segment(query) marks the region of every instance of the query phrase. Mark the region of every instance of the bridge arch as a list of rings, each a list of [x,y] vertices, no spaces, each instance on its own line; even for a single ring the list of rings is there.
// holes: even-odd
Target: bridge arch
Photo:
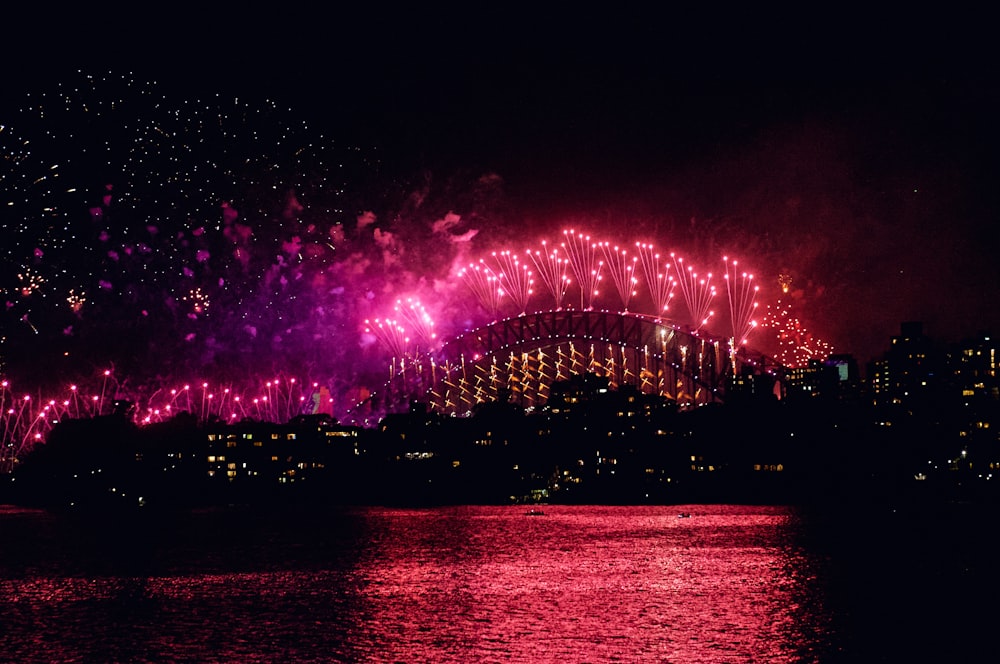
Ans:
[[[744,347],[733,353],[729,340],[677,327],[663,319],[635,313],[568,309],[532,313],[499,320],[450,339],[434,350],[394,361],[383,398],[385,407],[403,407],[414,399],[429,404],[434,411],[464,416],[478,403],[493,401],[505,395],[525,409],[545,405],[552,383],[588,372],[607,377],[612,388],[630,384],[643,393],[657,394],[676,401],[681,408],[724,401],[733,377],[768,373],[783,384],[785,369],[769,358]]]

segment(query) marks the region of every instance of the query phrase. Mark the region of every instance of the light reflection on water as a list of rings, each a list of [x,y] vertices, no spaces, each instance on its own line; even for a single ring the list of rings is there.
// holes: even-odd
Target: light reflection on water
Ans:
[[[676,508],[586,508],[549,508],[543,517],[526,517],[516,509],[453,510],[434,513],[386,512],[377,540],[386,543],[365,574],[364,612],[372,622],[362,633],[394,635],[390,642],[365,644],[390,659],[431,661],[481,659],[500,661],[751,661],[795,661],[811,646],[795,626],[802,621],[818,626],[821,634],[828,630],[828,617],[813,614],[799,600],[811,593],[812,572],[796,576],[791,571],[809,567],[809,560],[788,541],[791,514],[783,508],[698,507],[689,518],[679,518]]]
[[[155,524],[68,523],[40,512],[0,511],[0,619],[3,657],[12,661],[559,662],[775,662],[834,661],[848,644],[827,553],[805,548],[801,518],[792,508],[751,506],[621,507],[546,506],[544,516],[527,516],[523,506],[419,509],[365,508],[310,517],[220,511],[191,514]]]

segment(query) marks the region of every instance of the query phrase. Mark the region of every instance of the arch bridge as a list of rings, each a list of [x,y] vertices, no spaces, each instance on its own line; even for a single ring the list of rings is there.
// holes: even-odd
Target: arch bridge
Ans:
[[[607,378],[612,389],[631,384],[643,393],[660,395],[675,401],[682,408],[724,401],[736,378],[768,374],[783,391],[786,369],[772,359],[743,347],[733,350],[729,340],[677,327],[662,319],[634,313],[568,309],[532,313],[496,321],[451,339],[434,351],[394,360],[386,387],[385,404],[405,407],[412,399],[428,403],[433,410],[447,414],[465,415],[478,403],[493,401],[508,395],[511,401],[527,408],[545,405],[552,383],[590,372]]]

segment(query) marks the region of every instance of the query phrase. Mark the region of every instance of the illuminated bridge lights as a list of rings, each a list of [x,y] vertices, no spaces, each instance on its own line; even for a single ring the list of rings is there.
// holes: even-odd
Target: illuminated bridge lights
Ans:
[[[552,382],[583,373],[594,373],[607,377],[612,388],[631,383],[645,393],[656,393],[677,401],[682,408],[725,399],[725,378],[737,372],[767,373],[783,380],[785,368],[743,346],[732,353],[727,340],[672,327],[659,318],[624,312],[564,309],[522,315],[493,322],[444,342],[436,352],[409,358],[406,368],[395,373],[386,388],[387,406],[395,403],[402,408],[415,398],[446,414],[457,414],[456,404],[467,406],[496,399],[504,393],[526,408],[544,405],[543,400]]]

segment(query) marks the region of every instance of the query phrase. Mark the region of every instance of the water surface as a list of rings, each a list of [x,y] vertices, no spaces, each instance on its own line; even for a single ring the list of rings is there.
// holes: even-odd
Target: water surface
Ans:
[[[944,653],[968,653],[980,645],[969,599],[996,586],[981,582],[993,573],[978,541],[921,546],[922,539],[934,542],[932,524],[954,523],[953,517],[903,516],[888,512],[856,524],[844,515],[822,518],[783,506],[694,505],[653,507],[544,506],[544,515],[528,515],[524,507],[363,508],[327,511],[317,514],[220,509],[146,520],[131,518],[69,518],[10,507],[0,512],[0,619],[3,657],[8,661],[445,662],[749,662],[897,661]],[[966,629],[965,637],[939,638],[930,629]]]

